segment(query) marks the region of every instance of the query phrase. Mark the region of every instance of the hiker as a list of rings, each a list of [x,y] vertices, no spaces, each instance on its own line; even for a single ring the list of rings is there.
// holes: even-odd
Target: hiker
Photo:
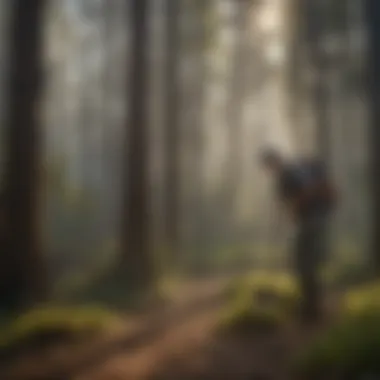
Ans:
[[[265,169],[269,170],[275,177],[277,189],[277,195],[296,225],[296,237],[293,255],[294,267],[301,293],[300,316],[305,321],[312,321],[317,319],[321,316],[322,308],[322,302],[321,285],[319,279],[319,272],[328,254],[328,230],[329,220],[336,201],[336,190],[329,177],[323,163],[315,159],[304,159],[297,162],[288,162],[276,149],[265,149],[262,153],[261,159]]]

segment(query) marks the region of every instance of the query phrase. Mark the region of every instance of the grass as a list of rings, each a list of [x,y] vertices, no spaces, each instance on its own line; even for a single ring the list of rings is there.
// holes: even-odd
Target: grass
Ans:
[[[18,348],[33,347],[46,343],[68,339],[77,338],[101,332],[105,330],[119,325],[120,320],[115,314],[98,307],[65,308],[61,307],[46,307],[29,311],[6,323],[0,328],[0,352],[4,353],[8,351],[17,350]]]
[[[222,315],[219,327],[221,331],[225,331],[238,332],[251,330],[258,331],[272,331],[278,328],[289,319],[292,315],[298,300],[298,293],[297,288],[291,276],[281,273],[259,272],[238,279],[230,283],[225,290],[225,294],[227,299],[227,306]]]

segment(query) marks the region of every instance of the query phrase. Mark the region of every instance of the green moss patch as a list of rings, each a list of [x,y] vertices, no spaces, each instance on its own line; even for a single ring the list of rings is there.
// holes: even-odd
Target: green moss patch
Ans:
[[[0,330],[0,352],[4,353],[10,351],[49,344],[53,342],[57,342],[97,333],[118,325],[121,321],[113,314],[100,308],[94,307],[72,308],[47,308],[38,309],[32,310],[18,317],[12,321],[2,326]]]

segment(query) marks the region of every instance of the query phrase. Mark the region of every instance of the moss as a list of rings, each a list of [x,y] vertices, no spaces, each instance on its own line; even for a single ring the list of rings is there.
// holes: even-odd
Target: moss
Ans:
[[[354,317],[348,317],[338,326],[331,329],[315,342],[296,360],[295,371],[299,378],[316,379],[324,379],[333,376],[336,380],[351,378],[347,376],[358,376],[368,373],[375,373],[380,374],[380,365],[378,359],[380,356],[380,313],[377,311],[368,311]]]
[[[226,286],[225,293],[228,299],[231,303],[237,298],[245,297],[248,300],[252,301],[256,304],[272,303],[272,302],[280,304],[284,308],[288,310],[292,310],[299,298],[299,292],[295,281],[292,276],[282,273],[276,273],[266,272],[256,272],[247,276],[238,278]]]
[[[285,323],[292,316],[298,297],[298,292],[294,281],[291,276],[280,273],[275,273],[262,272],[236,279],[226,287],[225,292],[227,299],[227,306],[221,318],[220,329],[223,331],[242,331],[246,330],[273,331]]]
[[[380,282],[373,282],[368,284],[358,287],[346,293],[343,299],[343,306],[345,314],[350,315],[355,315],[365,313],[369,311],[380,311]]]
[[[223,333],[229,332],[236,333],[259,332],[271,332],[276,330],[283,322],[283,316],[276,308],[260,308],[247,303],[245,304],[238,305],[225,312],[218,326],[218,332]]]
[[[0,351],[10,350],[15,347],[42,343],[47,341],[64,339],[67,337],[76,337],[85,334],[100,332],[105,329],[119,324],[119,319],[112,313],[100,308],[95,307],[69,308],[47,307],[29,311],[6,324],[0,329]]]
[[[323,379],[328,378],[341,379],[358,378],[365,374],[373,374],[380,375],[380,365],[379,361],[380,353],[380,283],[373,283],[348,292],[344,295],[342,313],[339,325],[332,327],[305,349],[302,355],[295,360],[294,367],[295,374],[301,379]]]

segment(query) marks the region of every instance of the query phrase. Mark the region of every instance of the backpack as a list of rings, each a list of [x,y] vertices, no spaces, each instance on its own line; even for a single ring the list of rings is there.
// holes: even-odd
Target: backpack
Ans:
[[[309,174],[309,181],[324,182],[327,186],[317,195],[317,199],[322,203],[325,209],[329,212],[334,210],[336,206],[337,197],[335,185],[332,182],[327,169],[326,164],[322,160],[314,159],[310,159],[305,161],[303,165],[305,169]]]

